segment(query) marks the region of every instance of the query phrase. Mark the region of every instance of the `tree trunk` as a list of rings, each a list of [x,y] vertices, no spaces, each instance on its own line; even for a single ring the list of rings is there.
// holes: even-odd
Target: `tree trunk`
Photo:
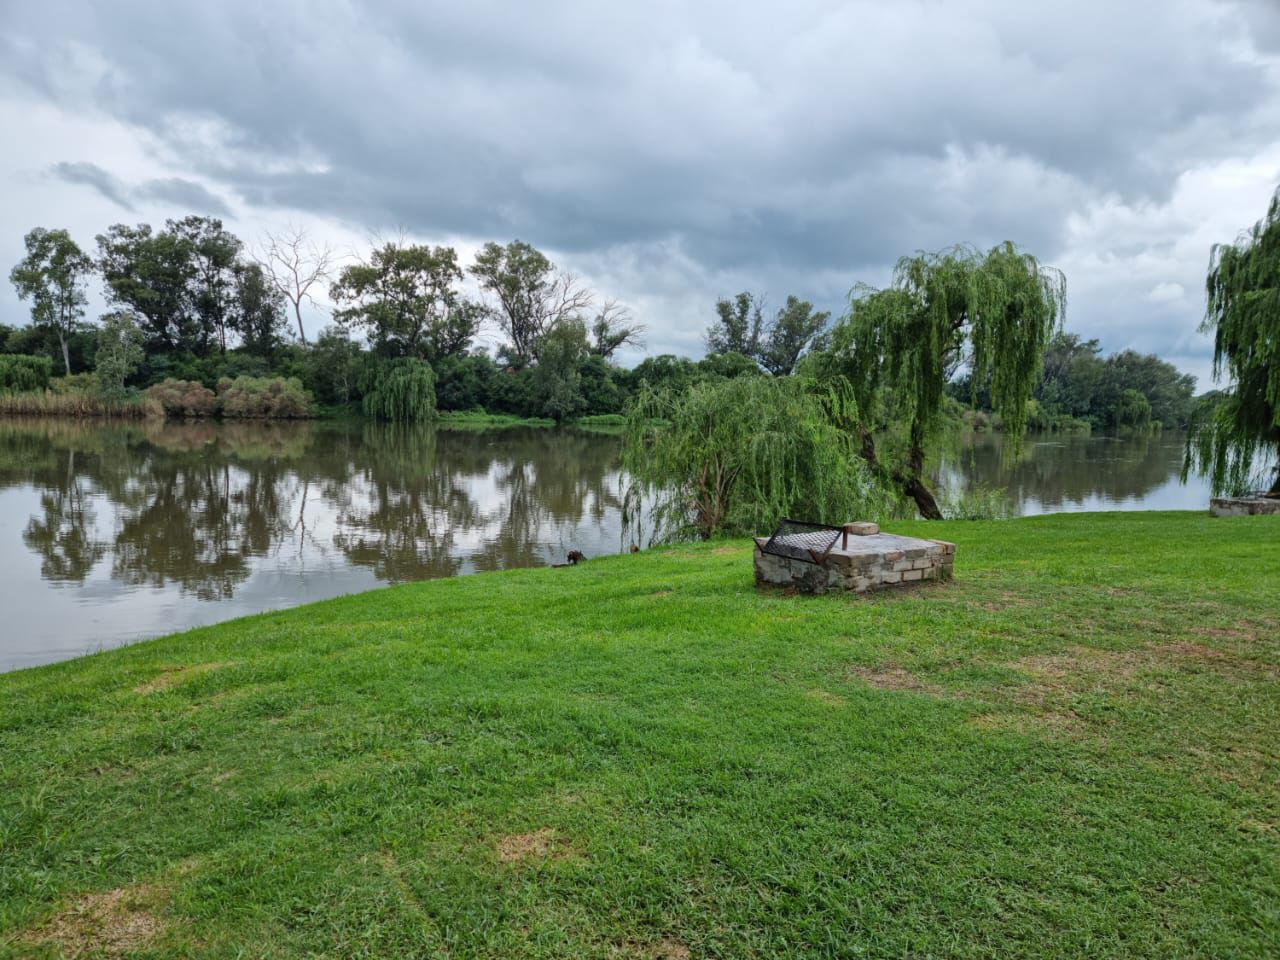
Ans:
[[[883,477],[888,476],[914,501],[922,517],[928,520],[943,520],[943,515],[934,497],[920,477],[923,470],[923,452],[918,445],[914,447],[908,459],[906,471],[896,471],[891,474],[886,473],[879,462],[876,454],[874,438],[871,432],[864,427],[860,427],[861,449],[859,453],[872,469]]]
[[[294,303],[296,320],[298,328],[300,340],[304,348],[307,344],[300,311],[300,303],[295,301]]]
[[[59,331],[59,339],[64,361],[64,366],[65,374],[69,376],[71,374],[70,367],[68,346],[65,337],[61,331]]]
[[[902,476],[903,489],[915,502],[922,517],[927,520],[938,520],[945,519],[935,499],[930,491],[919,477],[911,476]]]

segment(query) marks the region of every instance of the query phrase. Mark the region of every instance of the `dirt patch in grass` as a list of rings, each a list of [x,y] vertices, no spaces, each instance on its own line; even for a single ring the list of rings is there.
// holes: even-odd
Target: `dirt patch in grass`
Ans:
[[[846,706],[848,703],[847,699],[843,697],[818,688],[805,690],[805,696],[832,706]]]
[[[154,912],[166,897],[162,889],[153,885],[135,885],[115,889],[104,893],[87,894],[37,927],[29,930],[22,939],[29,944],[55,946],[64,956],[75,957],[89,955],[118,958],[147,947],[167,929],[167,923]]]
[[[1060,653],[1029,656],[1013,662],[1010,666],[1033,675],[1049,688],[1069,689],[1074,686],[1070,681],[1075,678],[1094,684],[1114,681],[1131,682],[1144,672],[1162,669],[1185,669],[1198,665],[1229,674],[1264,674],[1274,677],[1278,674],[1275,667],[1238,656],[1230,652],[1189,641],[1176,641],[1123,650],[1111,650],[1077,646]]]
[[[628,960],[690,960],[692,955],[688,947],[680,941],[668,937],[656,942],[632,942],[614,945],[609,951],[611,956]]]
[[[177,667],[165,669],[154,677],[134,688],[134,692],[140,694],[148,694],[172,688],[190,678],[218,669],[234,666],[235,662],[212,662],[188,667]]]
[[[533,860],[562,859],[568,856],[570,852],[568,847],[552,828],[543,828],[533,832],[511,835],[502,838],[497,842],[496,850],[499,860],[506,863],[515,863]]]
[[[1004,712],[979,714],[970,718],[965,722],[969,726],[985,730],[1008,731],[1026,735],[1044,735],[1048,734],[1073,735],[1081,730],[1083,723],[1079,716],[1069,711],[1042,711],[1037,713],[1023,712]]]
[[[710,552],[712,556],[718,556],[733,555],[742,553],[745,548],[739,545],[727,545],[712,549]]]
[[[925,694],[936,697],[946,697],[950,694],[942,687],[924,680],[904,669],[893,665],[882,665],[874,667],[856,666],[849,668],[848,673],[850,677],[858,679],[880,689],[912,692]]]

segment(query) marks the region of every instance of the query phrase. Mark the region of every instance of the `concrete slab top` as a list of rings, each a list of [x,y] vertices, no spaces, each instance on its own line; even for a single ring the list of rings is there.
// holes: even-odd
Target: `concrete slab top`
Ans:
[[[842,547],[842,537],[837,536],[836,542],[830,553],[831,557],[854,557],[879,556],[899,552],[936,549],[942,541],[904,536],[885,533],[879,533],[870,535],[848,535],[848,547]],[[756,537],[755,542],[761,549],[768,541],[769,537]]]

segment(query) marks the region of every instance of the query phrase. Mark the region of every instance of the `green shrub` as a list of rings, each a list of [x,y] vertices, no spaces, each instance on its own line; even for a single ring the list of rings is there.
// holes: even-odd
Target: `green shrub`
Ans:
[[[1005,491],[981,484],[977,484],[959,491],[947,491],[941,499],[940,506],[945,518],[949,520],[989,520],[1006,519],[1013,515],[1012,505]]]
[[[755,534],[769,531],[783,516],[830,523],[884,516],[890,500],[859,455],[853,436],[841,426],[854,420],[855,406],[847,382],[841,376],[821,384],[806,377],[743,377],[703,381],[679,393],[644,388],[629,408],[624,447],[624,467],[633,479],[624,505],[624,521],[634,528],[644,515],[654,527],[651,541]],[[646,511],[642,502],[646,496],[653,500]]]
[[[430,366],[424,362],[413,358],[379,359],[368,365],[363,377],[362,388],[364,393],[362,405],[365,414],[376,419],[405,422],[431,419],[435,413],[434,375]]]
[[[17,354],[0,354],[0,393],[15,393],[44,391],[49,385],[53,366],[52,360],[48,357]]]
[[[259,419],[302,419],[314,416],[312,398],[298,379],[277,377],[257,377],[241,376],[234,379],[222,379],[218,385],[218,396],[223,416],[230,418]]]
[[[98,376],[94,373],[86,372],[52,378],[48,386],[49,391],[56,395],[93,394],[100,392],[100,382]]]
[[[199,382],[183,380],[166,379],[145,391],[145,397],[159,404],[166,416],[188,418],[213,417],[218,411],[217,395]]]

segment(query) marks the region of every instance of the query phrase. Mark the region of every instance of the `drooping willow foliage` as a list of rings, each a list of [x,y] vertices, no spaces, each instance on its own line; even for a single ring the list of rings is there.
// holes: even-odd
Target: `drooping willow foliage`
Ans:
[[[376,419],[399,422],[430,420],[435,415],[435,378],[431,367],[423,361],[408,356],[372,363],[365,374],[362,406],[365,414]]]
[[[1058,270],[1041,265],[1037,259],[1006,242],[984,253],[966,245],[900,259],[896,266],[891,287],[881,290],[860,286],[852,293],[849,313],[833,329],[831,355],[816,360],[810,369],[838,370],[850,380],[861,417],[857,425],[863,459],[912,498],[925,518],[941,518],[941,513],[923,478],[926,447],[938,433],[947,379],[962,364],[969,364],[975,387],[989,385],[992,401],[1016,447],[1026,426],[1026,409],[1050,338],[1061,322],[1066,306],[1065,278]],[[889,415],[906,426],[903,449],[883,458],[877,453],[875,435]]]
[[[1214,379],[1226,372],[1231,385],[1202,407],[1190,425],[1183,471],[1184,480],[1191,469],[1208,476],[1215,494],[1241,494],[1253,484],[1255,467],[1271,458],[1275,471],[1269,492],[1280,493],[1280,189],[1271,200],[1267,215],[1233,244],[1216,245],[1212,250],[1206,286],[1207,298],[1206,317],[1201,330],[1215,334]]]
[[[889,502],[856,451],[852,434],[840,426],[856,419],[856,407],[849,385],[841,377],[824,383],[801,377],[777,378],[744,377],[699,383],[681,392],[654,392],[646,387],[629,406],[624,441],[624,468],[631,478],[623,516],[632,532],[647,521],[654,541],[768,533],[782,516],[833,523],[880,515]]]

